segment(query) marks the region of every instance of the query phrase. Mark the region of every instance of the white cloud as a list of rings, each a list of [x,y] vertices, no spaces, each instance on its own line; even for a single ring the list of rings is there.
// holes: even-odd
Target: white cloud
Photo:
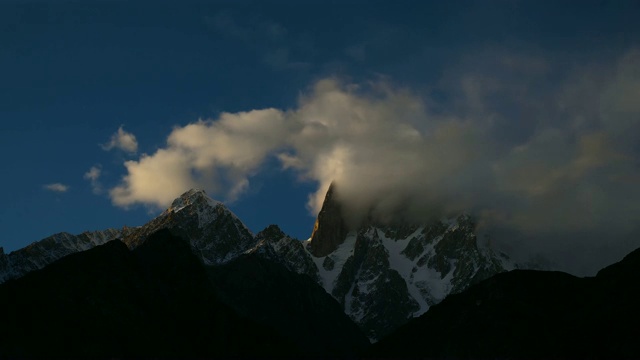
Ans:
[[[122,184],[110,190],[110,195],[114,204],[125,208],[134,203],[143,203],[160,207],[164,207],[170,204],[172,200],[185,190],[199,185],[192,177],[192,169],[189,159],[190,155],[178,149],[159,149],[153,156],[144,155],[137,161],[126,161],[127,174],[123,179]]]
[[[43,186],[44,189],[55,192],[62,193],[66,192],[71,188],[67,185],[60,183],[50,183],[52,184],[47,184]]]
[[[640,196],[632,179],[639,179],[637,145],[639,110],[629,98],[640,86],[637,63],[632,52],[615,64],[597,65],[598,73],[583,71],[562,81],[540,83],[552,66],[544,59],[510,55],[494,64],[491,56],[462,69],[447,79],[450,99],[436,110],[427,105],[437,102],[383,82],[366,85],[345,84],[335,79],[322,79],[300,98],[296,107],[288,110],[269,109],[223,114],[217,119],[198,122],[172,129],[165,148],[125,163],[127,173],[120,184],[109,192],[115,205],[126,207],[138,203],[164,207],[186,189],[197,186],[232,200],[250,187],[250,179],[270,157],[276,157],[284,168],[297,170],[301,178],[317,182],[318,190],[309,196],[308,208],[318,211],[327,188],[333,180],[338,186],[337,195],[345,200],[350,220],[354,224],[369,213],[384,219],[395,216],[423,219],[470,211],[478,216],[481,229],[501,228],[536,239],[528,243],[529,249],[547,249],[557,246],[559,237],[567,250],[599,241],[588,237],[570,236],[580,233],[601,234],[614,232],[621,234],[637,229],[637,216],[640,212]]]
[[[138,148],[138,144],[135,135],[131,133],[125,131],[121,125],[115,134],[113,134],[109,142],[100,146],[105,150],[108,151],[116,148],[129,153],[136,153]]]
[[[249,182],[248,178],[261,164],[266,156],[281,145],[287,134],[285,118],[282,112],[274,109],[268,109],[234,114],[223,113],[217,121],[202,121],[173,129],[167,141],[167,148],[158,150],[154,155],[144,155],[137,161],[127,161],[125,165],[129,173],[124,177],[122,184],[111,190],[111,196],[115,205],[128,206],[135,203],[144,203],[164,208],[179,194],[192,187],[202,187],[213,193],[225,194],[227,201],[232,200],[248,187]]]
[[[90,181],[93,193],[96,194],[101,194],[103,190],[102,184],[99,180],[102,172],[102,169],[100,165],[96,165],[91,167],[83,176],[83,178]]]

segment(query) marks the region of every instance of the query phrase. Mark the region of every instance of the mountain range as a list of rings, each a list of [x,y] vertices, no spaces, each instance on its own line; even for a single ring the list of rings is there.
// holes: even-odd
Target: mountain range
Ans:
[[[0,250],[0,306],[8,313],[0,332],[0,356],[72,355],[117,357],[130,355],[251,356],[263,355],[322,356],[336,355],[457,357],[568,354],[578,345],[573,340],[558,348],[562,333],[547,330],[547,324],[557,325],[584,315],[569,306],[594,291],[602,295],[588,305],[576,307],[599,315],[599,305],[608,305],[604,292],[613,291],[607,283],[628,281],[635,262],[625,259],[617,268],[625,271],[605,270],[594,279],[579,279],[563,273],[519,270],[506,256],[477,241],[473,218],[465,213],[454,218],[425,221],[421,223],[384,222],[369,216],[357,226],[348,226],[334,184],[329,189],[310,238],[302,241],[289,237],[274,224],[254,235],[232,211],[197,188],[184,193],[157,217],[143,226],[88,232],[78,235],[60,233],[8,254]],[[597,348],[603,355],[617,348],[622,355],[636,350],[613,345]],[[540,353],[526,351],[532,339],[541,339]],[[625,298],[636,296],[636,290],[615,293]],[[593,324],[608,325],[597,315],[592,315]],[[528,324],[535,324],[523,332],[510,332]],[[577,339],[587,339],[589,334],[581,332]],[[527,340],[516,333],[529,334]],[[625,310],[631,302],[623,300]]]
[[[272,261],[295,273],[306,275],[336,299],[344,311],[373,342],[386,335],[412,318],[420,315],[451,292],[459,292],[471,284],[509,268],[510,264],[504,255],[498,256],[487,248],[480,248],[477,243],[472,219],[465,215],[452,219],[421,224],[383,224],[370,219],[355,229],[348,229],[335,194],[335,184],[329,188],[310,240],[300,241],[289,237],[276,226],[271,226],[255,235],[222,203],[209,198],[203,190],[193,189],[180,196],[160,215],[143,226],[88,232],[75,236],[64,233],[55,235],[7,255],[0,255],[0,279],[16,278],[72,253],[79,252],[118,238],[132,250],[138,247],[152,234],[161,229],[168,229],[176,236],[188,241],[192,251],[205,266],[221,266],[250,254]]]

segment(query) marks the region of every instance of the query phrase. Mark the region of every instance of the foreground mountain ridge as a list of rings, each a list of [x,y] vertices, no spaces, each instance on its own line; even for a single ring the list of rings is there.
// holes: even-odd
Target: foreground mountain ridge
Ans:
[[[293,337],[282,335],[266,323],[252,319],[234,309],[222,300],[209,279],[210,274],[185,241],[173,235],[166,229],[154,233],[141,245],[132,250],[118,239],[85,251],[69,255],[40,270],[34,271],[19,279],[0,284],[0,308],[11,310],[4,313],[0,334],[0,358],[65,357],[94,358],[199,357],[239,356],[246,357],[310,354],[306,349],[301,349]]]
[[[599,271],[595,277],[580,278],[563,272],[524,270],[516,270],[499,274],[481,282],[461,293],[450,296],[420,317],[413,320],[369,349],[366,356],[384,358],[552,358],[575,359],[637,359],[640,355],[640,346],[635,329],[640,321],[640,249],[636,249],[621,260]]]
[[[132,250],[144,244],[150,235],[161,229],[167,229],[188,243],[192,251],[204,265],[222,266],[246,255],[256,256],[281,265],[289,271],[306,276],[318,284],[338,302],[344,311],[372,341],[382,338],[412,318],[420,315],[451,293],[456,293],[481,280],[512,267],[508,259],[478,245],[474,231],[475,225],[469,216],[463,215],[456,218],[415,224],[391,224],[378,222],[370,219],[355,229],[349,229],[345,224],[340,204],[335,197],[335,185],[331,185],[310,239],[304,242],[291,238],[273,224],[255,235],[222,203],[209,198],[203,190],[191,189],[175,199],[169,208],[143,226],[84,233],[79,235],[58,234],[7,255],[0,254],[0,282],[19,277],[67,255],[120,239]]]

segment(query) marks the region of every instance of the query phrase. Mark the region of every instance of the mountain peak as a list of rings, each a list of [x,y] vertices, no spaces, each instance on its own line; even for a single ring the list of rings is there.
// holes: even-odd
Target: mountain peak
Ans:
[[[271,224],[261,231],[256,235],[256,238],[261,239],[275,240],[279,240],[287,236],[286,235],[278,226],[279,225]]]
[[[210,198],[203,189],[193,188],[184,193],[174,200],[168,210],[172,210],[176,212],[180,210],[189,205],[199,203],[207,203],[209,206],[214,207],[221,203],[217,201]]]
[[[338,247],[344,240],[348,231],[342,212],[342,207],[336,198],[336,184],[332,182],[327,192],[321,209],[316,220],[310,243],[310,250],[313,255],[317,257],[322,257],[328,255]]]
[[[206,193],[204,189],[198,188],[192,188],[183,194],[182,196],[187,196],[193,194],[202,194],[206,195]]]
[[[254,236],[238,217],[221,202],[212,199],[201,189],[191,189],[175,199],[165,211],[142,227],[135,229],[126,235],[123,240],[132,249],[144,244],[149,235],[158,230],[165,228],[175,231],[175,234],[189,242],[191,247],[206,265],[218,265],[230,261],[255,245]]]
[[[196,199],[206,197],[208,197],[204,189],[197,188],[193,188],[180,195],[179,199]]]

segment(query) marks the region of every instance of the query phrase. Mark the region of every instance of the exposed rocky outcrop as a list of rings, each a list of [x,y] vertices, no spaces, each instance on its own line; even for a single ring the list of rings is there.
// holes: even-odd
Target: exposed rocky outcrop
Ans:
[[[305,250],[302,242],[287,235],[276,225],[270,225],[255,236],[255,239],[257,243],[254,248],[250,249],[246,253],[250,254],[254,253],[261,257],[282,265],[290,271],[294,273],[305,275],[316,283],[320,282],[318,270],[310,255]]]
[[[337,199],[336,190],[336,186],[333,182],[329,188],[326,195],[321,209],[317,217],[309,245],[309,249],[312,254],[317,257],[322,257],[327,255],[336,250],[339,245],[343,242],[348,232],[348,228],[342,213],[342,207]]]

